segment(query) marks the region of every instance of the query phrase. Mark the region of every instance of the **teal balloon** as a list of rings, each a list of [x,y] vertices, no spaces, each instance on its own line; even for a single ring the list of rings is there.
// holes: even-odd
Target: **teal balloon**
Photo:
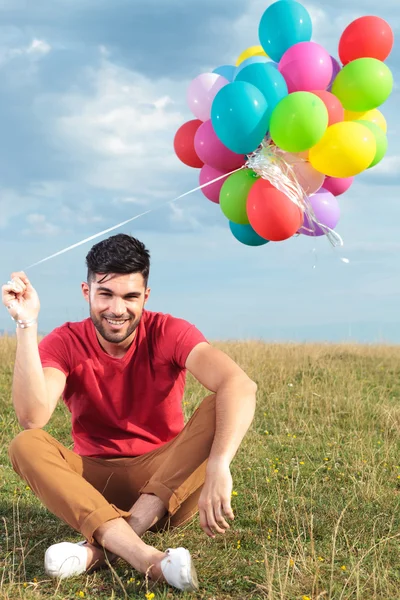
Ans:
[[[259,26],[259,39],[262,46],[267,55],[274,61],[279,62],[285,52],[293,45],[302,42],[310,41],[312,36],[312,23],[311,18],[308,12],[300,3],[293,0],[279,0],[267,8],[262,17]]]
[[[241,62],[239,66],[234,68],[236,68],[235,77],[236,78],[240,72],[248,66],[255,64],[265,64],[269,62],[271,62],[269,58],[265,56],[254,56],[248,58]]]
[[[212,125],[217,136],[224,145],[232,151],[238,154],[248,154],[256,150],[264,138],[269,128],[269,114],[267,101],[259,89],[249,83],[241,81],[235,81],[223,87],[217,94],[212,104],[211,115]]]
[[[251,225],[242,225],[234,223],[230,221],[229,225],[231,232],[236,239],[243,244],[249,246],[255,247],[264,245],[268,243],[268,241],[257,234],[254,230]]]
[[[268,116],[270,120],[273,111],[279,102],[288,95],[288,87],[284,77],[277,69],[274,63],[269,62],[264,64],[253,64],[246,67],[236,76],[235,81],[244,81],[253,85],[259,89],[267,101],[268,107]]]
[[[213,73],[215,73],[222,76],[230,82],[234,80],[237,69],[237,67],[233,65],[223,65],[213,70]]]

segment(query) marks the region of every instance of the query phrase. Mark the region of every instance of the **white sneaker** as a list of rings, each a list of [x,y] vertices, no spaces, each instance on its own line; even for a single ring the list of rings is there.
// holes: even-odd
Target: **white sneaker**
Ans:
[[[87,551],[85,547],[86,541],[77,543],[63,542],[50,546],[45,553],[44,566],[46,574],[52,577],[62,579],[80,575],[86,571],[87,557]]]
[[[161,562],[161,569],[166,582],[170,585],[182,591],[197,591],[199,588],[197,574],[190,554],[188,550],[184,548],[177,548],[175,549],[169,549],[166,551],[167,555]]]

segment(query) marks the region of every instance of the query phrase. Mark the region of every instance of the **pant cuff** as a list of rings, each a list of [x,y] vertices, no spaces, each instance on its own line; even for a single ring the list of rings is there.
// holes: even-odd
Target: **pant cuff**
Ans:
[[[92,544],[97,543],[93,536],[94,532],[105,523],[113,519],[122,518],[128,519],[131,515],[129,512],[121,510],[111,503],[92,512],[83,522],[81,526],[81,532],[88,542]]]
[[[158,497],[164,504],[168,512],[171,516],[175,514],[180,507],[183,500],[178,498],[175,493],[163,484],[159,482],[148,482],[140,489],[140,494],[152,494]]]

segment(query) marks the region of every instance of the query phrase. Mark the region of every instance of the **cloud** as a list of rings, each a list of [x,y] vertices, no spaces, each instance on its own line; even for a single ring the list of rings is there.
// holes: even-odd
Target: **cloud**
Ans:
[[[0,48],[0,67],[15,59],[26,57],[32,60],[37,60],[48,54],[52,49],[51,45],[44,40],[40,39],[34,38],[29,45],[27,45],[16,47],[10,47],[3,44]]]
[[[50,236],[54,236],[60,233],[60,228],[52,223],[48,221],[46,215],[38,213],[34,213],[27,215],[26,220],[30,227],[22,231],[23,235],[31,235]]]
[[[51,50],[51,46],[46,41],[38,39],[34,39],[31,44],[26,50],[27,55],[43,55],[48,54]]]
[[[46,99],[46,104],[56,103],[60,109],[53,122],[58,147],[69,153],[81,165],[80,174],[82,182],[88,185],[106,190],[131,191],[158,189],[165,174],[178,169],[179,164],[173,152],[173,135],[185,118],[165,89],[170,86],[170,82],[154,82],[141,75],[114,64],[102,55],[99,69],[89,69],[86,74],[91,83],[91,91],[87,93],[76,91],[57,98],[50,96]],[[149,176],[157,171],[157,177]]]

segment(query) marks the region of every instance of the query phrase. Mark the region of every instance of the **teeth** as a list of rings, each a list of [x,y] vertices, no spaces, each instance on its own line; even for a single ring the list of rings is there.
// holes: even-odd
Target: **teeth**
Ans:
[[[108,322],[113,325],[119,325],[124,323],[125,321],[126,320],[120,321],[115,321],[107,319]]]

